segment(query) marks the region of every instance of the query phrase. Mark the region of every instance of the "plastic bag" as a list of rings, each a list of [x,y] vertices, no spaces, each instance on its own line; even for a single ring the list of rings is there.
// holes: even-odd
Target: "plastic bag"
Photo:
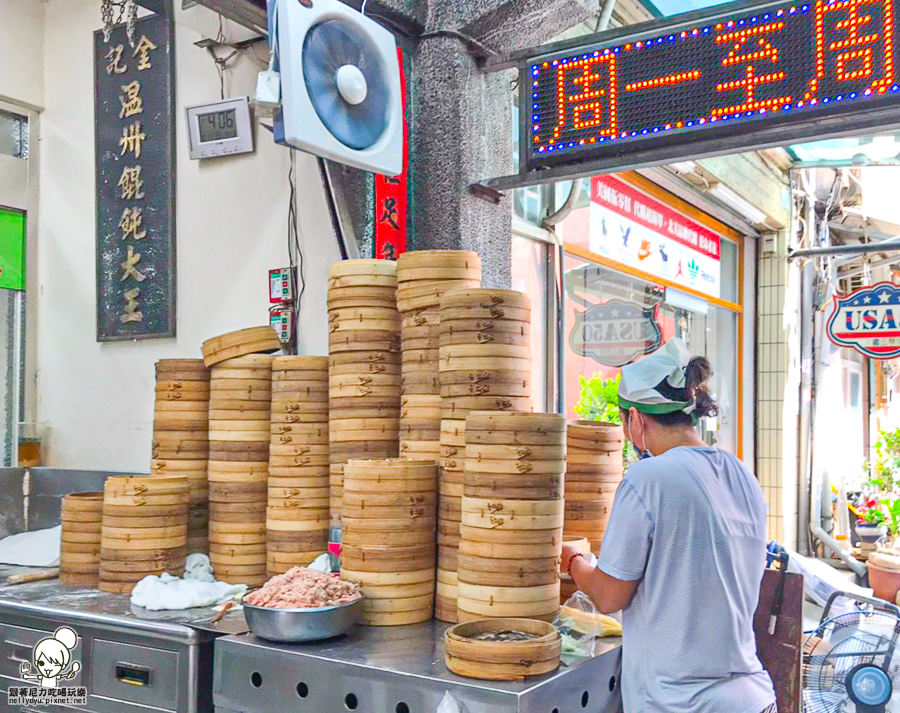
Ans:
[[[465,713],[464,710],[448,690],[447,690],[438,706],[436,713]]]
[[[599,612],[589,597],[581,591],[577,591],[562,607],[554,623],[559,630],[562,640],[562,655],[578,657],[592,657],[597,656],[604,637],[621,636],[621,625],[618,618],[604,615]]]

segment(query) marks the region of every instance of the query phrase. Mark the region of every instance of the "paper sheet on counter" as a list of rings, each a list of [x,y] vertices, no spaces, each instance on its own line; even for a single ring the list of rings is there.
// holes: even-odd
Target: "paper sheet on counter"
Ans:
[[[36,567],[55,567],[59,565],[61,532],[61,525],[56,527],[22,533],[0,539],[0,563],[10,565]]]

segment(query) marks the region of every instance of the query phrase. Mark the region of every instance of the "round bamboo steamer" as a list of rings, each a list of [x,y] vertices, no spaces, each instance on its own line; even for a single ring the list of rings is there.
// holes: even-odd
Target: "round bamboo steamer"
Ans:
[[[473,584],[460,579],[458,585],[458,597],[490,603],[527,603],[544,602],[552,598],[559,598],[559,581],[550,584],[514,587]]]
[[[388,429],[397,429],[398,419],[373,417],[374,418],[352,419],[332,419],[329,424],[329,432],[333,434],[338,434],[361,431],[382,431]]]
[[[362,492],[371,492],[375,487],[380,491],[390,492],[392,490],[412,492],[435,492],[439,486],[435,479],[422,479],[418,480],[404,479],[391,479],[385,478],[378,480],[350,478],[345,472],[343,484],[344,490]]]
[[[234,458],[235,454],[243,455],[264,456],[255,459],[261,461],[267,460],[268,454],[268,444],[253,443],[247,442],[232,442],[230,443],[210,443],[210,454],[216,453],[219,457],[211,457],[207,460],[214,461],[219,460],[226,461]],[[231,454],[224,458],[224,454]]]
[[[329,466],[330,460],[328,455],[313,456],[309,455],[273,455],[270,456],[269,465],[275,467],[310,466]]]
[[[297,402],[285,403],[273,402],[270,414],[271,433],[290,433],[289,429],[285,430],[283,426],[295,424],[320,425],[328,425],[328,411],[317,411],[295,408]]]
[[[210,532],[209,537],[210,544],[249,545],[256,544],[260,544],[264,545],[266,540],[264,531],[262,534],[248,533],[234,533]]]
[[[562,487],[554,486],[530,488],[506,488],[474,486],[467,484],[463,488],[463,494],[470,497],[489,498],[494,497],[502,499],[540,500],[562,499]]]
[[[85,492],[83,493],[75,493],[69,494],[63,497],[61,503],[61,512],[65,515],[71,515],[77,519],[83,519],[91,515],[98,516],[102,513],[103,492]]]
[[[360,623],[367,626],[402,626],[420,623],[430,620],[433,614],[433,609],[429,606],[428,608],[417,611],[406,612],[380,613],[367,612],[364,608],[360,615]]]
[[[178,417],[187,418],[206,415],[208,411],[208,400],[194,401],[172,400],[174,401],[156,402],[154,406],[154,410],[157,417],[164,416],[173,418]]]
[[[301,422],[295,415],[281,416],[273,413],[270,429],[272,435],[290,434],[296,437],[307,437],[309,445],[320,444],[323,437],[327,439],[329,428],[327,421]]]
[[[185,552],[181,552],[162,557],[147,559],[137,559],[133,557],[126,560],[103,560],[100,565],[102,570],[109,573],[118,573],[135,575],[142,577],[148,574],[157,574],[163,571],[176,572],[180,573],[184,569]],[[147,553],[141,553],[143,557]]]
[[[434,489],[424,492],[384,492],[380,490],[376,492],[357,492],[352,489],[345,488],[344,497],[344,504],[364,509],[370,507],[399,507],[422,506],[434,506],[437,502],[437,495]]]
[[[188,506],[190,494],[189,488],[182,493],[163,495],[115,495],[107,493],[104,498],[105,505],[124,507],[143,507],[147,508],[162,507]]]
[[[311,501],[328,496],[328,487],[313,487],[309,488],[297,487],[280,487],[272,484],[274,479],[270,478],[268,485],[268,498],[276,500],[293,500],[297,499]]]
[[[386,403],[390,400],[395,399],[399,406],[400,388],[399,384],[395,386],[373,386],[358,384],[354,385],[329,387],[329,395],[331,399],[346,398],[362,398],[383,399]]]
[[[188,483],[184,477],[176,476],[111,476],[104,482],[104,498],[110,495],[139,496],[149,497],[154,496],[186,493],[188,489]]]
[[[351,532],[360,534],[368,532],[382,534],[382,533],[424,531],[429,531],[433,532],[436,526],[436,517],[411,517],[406,515],[401,517],[376,519],[343,517],[342,519],[344,528],[347,534]]]
[[[440,456],[440,444],[439,440],[428,441],[406,440],[401,438],[400,442],[399,453],[401,457],[417,458],[424,458],[438,460]]]
[[[104,545],[121,541],[132,543],[152,543],[166,541],[173,541],[177,543],[187,535],[187,524],[181,525],[140,528],[124,528],[114,527],[103,525],[101,541]],[[119,545],[110,544],[113,549]],[[140,547],[140,549],[150,549],[150,547]]]
[[[444,305],[442,296],[441,313],[441,319],[442,325],[446,321],[451,322],[456,320],[465,321],[499,321],[504,320],[524,324],[530,324],[531,318],[531,310],[503,305],[470,306],[454,305]]]
[[[347,581],[356,582],[370,586],[408,586],[424,584],[434,585],[435,577],[435,571],[429,567],[418,570],[409,570],[404,572],[388,573],[357,572],[353,570],[342,568],[341,573],[341,578]],[[409,596],[418,596],[413,593]]]
[[[252,521],[249,516],[244,522],[220,522],[211,520],[209,524],[209,531],[210,535],[217,534],[227,535],[238,534],[252,534],[259,535],[265,533],[265,525],[264,520]]]
[[[496,386],[501,389],[506,384],[516,387],[523,384],[529,385],[531,381],[531,372],[500,370],[477,370],[468,370],[445,371],[440,374],[441,387],[459,385],[483,385]]]
[[[272,371],[324,371],[327,367],[327,356],[295,355],[275,356],[272,361]]]
[[[447,329],[442,331],[436,344],[440,349],[473,348],[496,345],[502,348],[515,347],[520,350],[528,348],[530,341],[530,333],[523,329],[515,331],[466,331],[458,329],[451,331]]]
[[[405,411],[427,411],[433,413],[440,411],[441,398],[439,394],[435,393],[433,394],[411,395],[404,395],[401,399],[401,405]]]
[[[379,275],[396,276],[397,270],[397,265],[396,261],[377,259],[351,259],[333,263],[328,270],[328,276],[329,280],[341,277],[350,276],[361,276],[368,277],[374,275]]]
[[[459,546],[460,554],[470,555],[477,557],[501,560],[505,559],[510,560],[531,557],[539,559],[558,557],[561,551],[561,542],[558,537],[555,542],[517,544],[509,543],[481,542],[461,539]],[[464,515],[463,525],[467,524]]]
[[[250,566],[255,568],[259,567],[260,563],[267,563],[266,557],[265,553],[255,553],[230,556],[215,553],[217,554],[211,555],[211,563],[213,560],[218,567],[235,567]]]
[[[485,473],[470,467],[465,469],[465,485],[475,487],[494,488],[498,490],[521,488],[556,488],[561,489],[564,481],[564,476],[559,473],[536,473],[530,472],[514,474],[490,473]],[[510,497],[511,500],[531,498],[520,498]],[[501,496],[486,496],[495,499]]]
[[[406,252],[398,256],[396,263],[398,278],[402,271],[410,268],[427,267],[438,265],[443,266],[453,266],[462,265],[466,267],[476,267],[480,269],[481,263],[480,258],[476,252],[461,250],[420,250]]]
[[[327,551],[327,537],[324,537],[325,543],[318,546],[309,545],[304,543],[267,543],[267,564],[270,568],[273,564],[279,564],[290,563],[299,566],[308,564],[316,558]],[[283,559],[275,559],[274,555],[279,555]]]
[[[346,498],[347,489],[345,485],[342,507],[342,517],[347,517],[361,519],[395,519],[407,517],[414,521],[423,518],[431,520],[435,517],[435,505],[409,505],[401,507],[380,507],[376,506],[360,507],[348,504]]]
[[[266,561],[267,571],[278,571],[281,573],[294,566],[306,566],[310,564],[319,556],[324,553],[325,549],[307,552],[283,553],[285,557],[278,559],[267,557]]]
[[[304,531],[297,531],[275,530],[267,533],[267,543],[274,545],[284,545],[284,551],[293,551],[289,547],[302,545],[299,550],[312,550],[327,546],[328,536],[328,532],[327,528],[322,528],[318,530]]]
[[[465,451],[465,455],[468,460],[478,461],[482,459],[490,461],[501,460],[530,462],[531,461],[565,461],[566,455],[566,447],[557,445],[542,446],[538,445],[528,446],[504,445],[467,444]]]
[[[586,420],[569,420],[567,423],[568,429],[573,438],[591,440],[595,440],[599,442],[608,441],[616,442],[624,439],[624,435],[623,426],[607,422]]]
[[[367,348],[362,350],[347,350],[329,353],[329,374],[338,366],[351,366],[361,372],[365,372],[374,366],[400,366],[400,351],[391,349],[379,349]]]
[[[265,498],[267,491],[267,480],[263,478],[258,481],[245,481],[218,483],[219,482],[210,482],[209,489],[210,500],[218,500],[223,499],[227,501],[230,498],[240,498],[244,496],[255,495],[261,495]]]
[[[527,474],[538,475],[563,475],[566,470],[566,460],[528,460],[474,459],[467,459],[465,461],[465,468],[467,472],[487,474],[510,475],[514,476]]]
[[[435,532],[426,528],[410,529],[403,531],[384,531],[378,532],[364,531],[360,532],[352,528],[348,530],[344,525],[343,538],[344,544],[353,544],[362,543],[372,546],[404,547],[418,545],[433,545],[435,541]]]
[[[248,519],[259,518],[265,521],[265,509],[260,512],[255,510],[251,513],[246,512],[220,512],[217,508],[210,513],[208,522],[227,523],[245,523]]]
[[[437,464],[433,461],[392,458],[390,459],[353,459],[348,462],[344,472],[346,476],[363,480],[402,479],[406,478],[414,480],[432,478],[437,478]]]
[[[273,370],[272,375],[272,381],[273,387],[278,386],[286,387],[282,390],[288,390],[295,389],[304,393],[307,386],[312,386],[319,387],[327,384],[330,375],[327,367],[319,371],[281,371]]]
[[[472,432],[466,439],[466,444],[523,446],[539,445],[548,446],[555,445],[565,445],[564,435],[557,432],[529,431],[510,431],[500,430],[488,431],[482,430]]]
[[[523,360],[531,360],[531,348],[529,344],[506,344],[494,342],[470,344],[448,344],[440,347],[439,351],[441,360],[455,361],[471,357],[478,358],[487,356],[497,358],[513,358]]]
[[[404,600],[397,602],[397,606],[401,608],[397,611],[404,611],[403,607],[408,606],[405,602],[413,598],[428,596],[433,599],[435,589],[434,574],[431,581],[409,584],[401,584],[375,585],[365,580],[368,578],[402,573],[354,572],[352,576],[346,575],[342,569],[341,574],[342,579],[359,583],[361,590],[368,600]],[[367,606],[363,603],[363,609]]]
[[[128,506],[104,503],[103,512],[104,519],[110,516],[119,517],[139,518],[143,520],[146,518],[167,518],[171,521],[176,521],[181,518],[186,517],[187,502],[176,505],[153,506],[140,504]]]
[[[464,493],[464,486],[453,483],[442,482],[439,487],[439,491],[441,498],[448,497],[452,497],[461,498]]]
[[[481,356],[449,357],[442,355],[439,360],[439,370],[441,374],[446,372],[482,370],[487,371],[495,370],[500,371],[526,371],[530,369],[532,363],[530,358],[521,358],[496,356]]]
[[[399,338],[400,322],[399,313],[394,312],[393,318],[361,320],[357,319],[337,319],[333,318],[329,320],[329,351],[359,351],[377,348],[391,351],[399,346]]]
[[[416,267],[409,267],[402,270],[398,269],[398,293],[407,283],[426,282],[430,283],[448,280],[464,280],[476,282],[481,280],[481,270],[480,265],[468,267],[450,263]]]
[[[60,541],[61,552],[90,556],[99,558],[100,546],[100,538],[98,534],[95,540],[91,542],[72,542]]]
[[[208,379],[208,371],[202,359],[163,359],[156,362],[155,367],[155,373],[157,378],[161,377],[197,380]]]
[[[520,680],[526,677],[550,673],[558,667],[562,648],[561,638],[555,626],[549,623],[526,619],[507,618],[505,619],[480,620],[459,624],[447,630],[444,635],[445,653],[445,663],[450,671],[466,677],[490,680]],[[519,642],[502,642],[486,641],[476,638],[488,632],[514,630],[532,634],[535,638]]]
[[[155,472],[158,471],[168,471],[173,475],[180,475],[183,471],[186,477],[190,480],[190,473],[201,472],[205,472],[207,468],[208,459],[163,459],[155,458],[151,460],[151,470]]]
[[[279,520],[294,522],[312,522],[319,521],[325,523],[329,518],[329,499],[325,498],[320,500],[300,505],[300,501],[279,501],[283,503],[299,503],[295,505],[286,505],[270,501],[266,511],[266,521]]]
[[[617,466],[622,469],[623,463],[623,457],[621,453],[601,453],[583,454],[575,452],[569,452],[567,456],[567,461],[570,466]]]
[[[533,544],[557,547],[561,541],[562,535],[558,527],[544,530],[526,530],[492,529],[472,526],[458,523],[458,530],[460,537],[471,542],[480,542],[502,544],[529,545]]]
[[[486,303],[529,309],[531,301],[527,294],[518,291],[482,288],[484,289],[458,289],[446,292],[442,297],[441,305],[479,305]]]
[[[523,381],[519,382],[466,384],[455,384],[441,385],[440,396],[445,399],[466,399],[478,397],[484,398],[489,397],[515,399],[514,403],[520,403],[520,399],[531,399],[532,391],[530,383]],[[466,405],[466,401],[453,401],[460,405]]]
[[[369,304],[373,302],[396,302],[396,286],[373,285],[375,286],[330,286],[327,292],[327,301],[354,302],[358,304]]]
[[[246,583],[248,581],[264,581],[266,569],[265,558],[263,558],[262,563],[251,564],[247,565],[236,565],[217,562],[212,562],[215,574],[218,578],[228,582]]]
[[[248,431],[230,430],[226,431],[220,430],[210,430],[210,441],[247,442],[267,443],[270,439],[270,434],[266,431]]]
[[[402,384],[403,377],[399,360],[391,363],[379,362],[361,362],[358,360],[350,363],[341,363],[333,364],[329,369],[329,376],[361,376],[370,374],[379,375],[400,375]]]
[[[303,468],[278,468],[275,473],[270,473],[268,481],[269,487],[275,487],[301,490],[327,488],[330,484],[329,468],[321,468],[308,471],[317,475],[305,475]],[[286,476],[282,473],[292,474]]]
[[[427,556],[411,559],[379,560],[373,561],[363,560],[341,553],[341,567],[351,568],[356,571],[387,572],[401,572],[406,571],[408,567],[423,568],[434,568],[436,561],[436,552]]]
[[[466,498],[463,498],[463,510],[461,523],[470,527],[477,527],[496,530],[504,529],[511,530],[551,530],[555,528],[562,528],[565,514],[562,510],[552,515],[523,515],[513,511],[497,513],[493,513],[488,510],[483,510],[479,512],[467,512],[465,508]],[[543,502],[538,499],[532,502]],[[563,500],[557,500],[560,504]]]
[[[261,544],[255,544],[235,545],[215,543],[211,542],[209,546],[210,555],[215,554],[219,556],[232,557],[264,553],[265,555],[267,546],[265,543]]]
[[[103,550],[132,550],[183,549],[186,543],[186,527],[184,527],[180,535],[166,536],[133,536],[129,538],[114,538],[105,534],[101,535],[101,545]],[[149,532],[154,532],[157,528],[147,528]]]
[[[264,514],[267,504],[264,499],[262,502],[227,502],[211,501],[208,506],[209,512],[217,515],[226,514],[237,514],[242,515],[255,514]]]
[[[560,500],[536,501],[525,501],[463,497],[461,505],[463,513],[474,513],[482,516],[493,515],[504,515],[512,519],[528,516],[550,516],[557,517],[563,514],[565,507],[564,502]]]
[[[558,582],[559,576],[558,567],[539,572],[527,572],[521,571],[513,572],[470,570],[458,563],[458,573],[459,581],[479,586],[492,587],[490,586],[503,587],[524,588],[551,585]]]
[[[451,316],[450,310],[442,310],[440,314],[440,336],[460,334],[468,335],[464,338],[473,341],[478,341],[478,334],[484,335],[513,334],[526,338],[530,336],[530,320],[495,319],[490,317],[474,317],[470,315],[461,315]]]
[[[378,401],[359,400],[358,398],[349,398],[333,399],[329,400],[330,408],[330,417],[332,421],[377,417],[386,418],[395,418],[399,424],[400,411],[399,396],[396,400]]]
[[[306,520],[294,519],[285,520],[283,519],[270,519],[266,519],[266,527],[268,531],[299,532],[320,532],[328,528],[329,519]]]
[[[342,544],[341,557],[351,558],[360,562],[375,564],[426,558],[434,555],[435,551],[433,546],[429,544],[398,547],[373,546],[366,544],[358,545]],[[348,569],[354,570],[356,568],[348,567]]]
[[[523,432],[558,433],[561,444],[565,444],[566,423],[563,417],[557,414],[531,413],[498,413],[489,411],[471,413],[466,420],[466,432],[498,432],[502,431]]]
[[[201,348],[204,360],[204,364],[208,367],[238,357],[263,352],[268,353],[280,350],[281,344],[275,331],[269,325],[260,327],[253,327],[225,334],[205,341]]]
[[[559,583],[554,585],[555,596],[542,601],[514,602],[494,602],[472,599],[459,594],[457,598],[457,606],[461,622],[467,620],[469,616],[480,617],[524,617],[528,618],[555,617],[559,608]],[[530,589],[524,586],[523,590]]]

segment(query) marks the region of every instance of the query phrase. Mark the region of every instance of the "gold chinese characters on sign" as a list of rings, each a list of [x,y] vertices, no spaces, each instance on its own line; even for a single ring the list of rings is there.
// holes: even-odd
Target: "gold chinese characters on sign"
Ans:
[[[142,165],[138,164],[123,166],[117,185],[120,199],[127,201],[140,201],[145,198]],[[147,236],[142,207],[135,205],[128,205],[123,209],[118,224],[121,239],[125,241],[140,241]],[[143,154],[143,143],[147,138],[140,120],[133,120],[123,126],[119,141],[120,155],[139,160]],[[141,92],[141,83],[136,80],[121,86],[119,119],[126,120],[144,114],[144,102]],[[126,258],[121,264],[120,283],[142,283],[147,277],[139,268],[141,253],[137,252],[132,244],[127,244]],[[127,284],[123,294],[125,311],[118,317],[122,323],[141,322],[144,314],[139,309],[140,288]],[[136,59],[136,69],[141,72],[152,68],[152,52],[159,47],[143,34],[133,49],[132,57]],[[107,62],[105,70],[109,76],[125,73],[129,68],[124,59],[124,44],[111,46],[105,57]]]

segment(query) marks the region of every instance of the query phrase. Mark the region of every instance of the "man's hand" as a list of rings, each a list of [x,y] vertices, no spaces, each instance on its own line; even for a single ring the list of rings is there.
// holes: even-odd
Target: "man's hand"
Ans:
[[[569,572],[569,569],[572,558],[582,553],[580,548],[574,544],[564,542],[562,546],[561,564],[560,568],[561,574],[565,574]]]

